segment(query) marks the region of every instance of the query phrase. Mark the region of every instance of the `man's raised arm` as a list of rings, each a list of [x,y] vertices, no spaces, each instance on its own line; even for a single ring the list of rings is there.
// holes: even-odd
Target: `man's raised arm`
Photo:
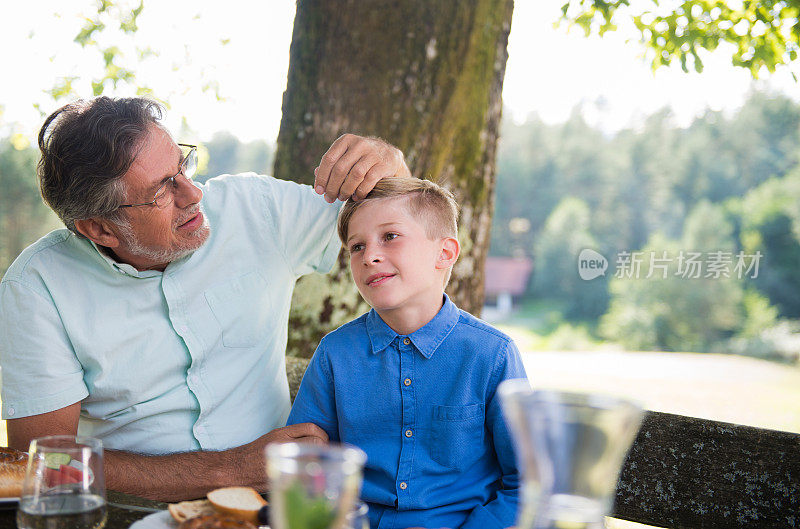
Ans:
[[[245,445],[223,451],[202,451],[157,455],[149,455],[113,450],[104,450],[106,485],[109,489],[161,501],[174,501],[204,497],[212,489],[228,486],[250,486],[261,492],[266,490],[264,448],[267,444],[293,441],[323,443],[327,442],[327,436],[324,431],[312,424],[305,423],[276,429]],[[52,412],[7,421],[9,446],[26,451],[30,442],[34,438],[49,435],[77,435],[80,402]]]

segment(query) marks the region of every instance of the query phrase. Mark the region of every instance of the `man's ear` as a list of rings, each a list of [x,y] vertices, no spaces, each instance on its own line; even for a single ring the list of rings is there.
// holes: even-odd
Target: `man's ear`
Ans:
[[[441,249],[439,257],[436,264],[436,269],[447,269],[454,265],[460,253],[460,246],[458,240],[452,237],[447,237],[442,240]]]
[[[111,223],[105,219],[97,217],[93,217],[88,219],[75,220],[75,226],[77,231],[98,245],[110,248],[115,248],[120,245],[120,241],[116,234],[111,227]]]

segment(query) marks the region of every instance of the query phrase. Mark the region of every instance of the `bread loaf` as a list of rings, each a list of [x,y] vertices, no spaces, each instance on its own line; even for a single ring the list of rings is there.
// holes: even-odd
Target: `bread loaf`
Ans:
[[[246,520],[258,525],[258,515],[259,509],[268,503],[252,488],[248,487],[227,487],[214,490],[208,493],[207,498],[216,509],[222,513],[239,519]]]
[[[168,505],[168,510],[173,518],[180,523],[195,517],[217,513],[216,510],[208,500],[195,500],[193,501],[185,501]]]
[[[28,453],[6,447],[0,447],[0,497],[18,497],[21,495],[22,483],[25,476],[28,460]]]

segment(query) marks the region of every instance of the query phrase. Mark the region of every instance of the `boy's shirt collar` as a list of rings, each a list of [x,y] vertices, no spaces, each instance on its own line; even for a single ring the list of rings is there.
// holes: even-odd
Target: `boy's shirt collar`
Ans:
[[[444,294],[444,302],[442,307],[430,322],[408,336],[415,347],[425,358],[430,358],[445,339],[452,331],[458,322],[460,315],[459,310],[446,294]],[[376,354],[387,348],[399,335],[380,318],[373,308],[366,316],[366,328],[372,347],[372,353]]]

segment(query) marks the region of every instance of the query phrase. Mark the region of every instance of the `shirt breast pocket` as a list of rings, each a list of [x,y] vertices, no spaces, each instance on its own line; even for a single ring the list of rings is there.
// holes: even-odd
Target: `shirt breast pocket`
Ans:
[[[266,280],[257,272],[250,272],[230,281],[213,286],[205,291],[204,295],[213,315],[221,327],[223,346],[233,348],[245,348],[255,346],[258,342],[259,336],[266,331],[269,321],[270,302],[268,296],[268,286]]]
[[[431,455],[433,460],[443,466],[455,470],[462,470],[468,467],[482,452],[482,446],[484,438],[485,411],[483,403],[470,405],[458,406],[451,406],[437,405],[433,406],[432,434],[432,446]]]

